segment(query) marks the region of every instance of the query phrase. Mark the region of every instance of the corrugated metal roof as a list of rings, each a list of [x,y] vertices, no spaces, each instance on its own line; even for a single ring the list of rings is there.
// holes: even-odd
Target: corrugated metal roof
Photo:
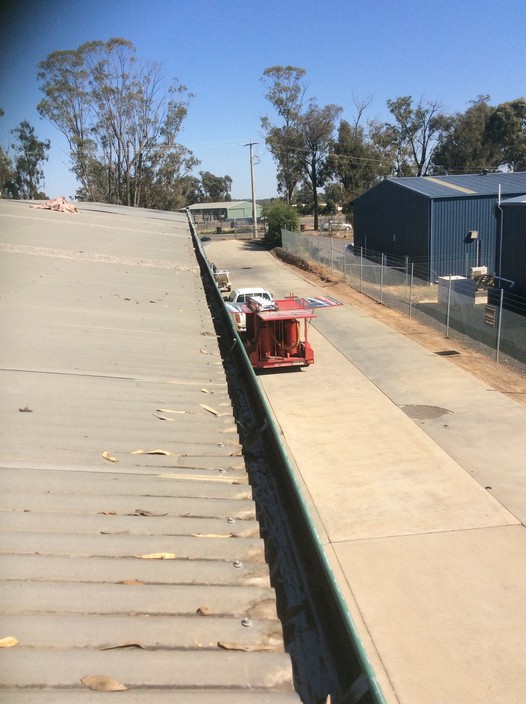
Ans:
[[[513,198],[509,198],[501,202],[501,205],[517,205],[526,204],[526,194],[525,196],[521,196]]]
[[[126,701],[140,703],[178,700],[206,702],[300,701],[294,690],[290,658],[285,652],[260,534],[219,348],[186,215],[80,203],[78,215],[30,209],[28,203],[0,200],[1,310],[0,382],[4,391],[0,405],[1,448],[0,453],[0,632],[17,640],[17,646],[2,650],[1,696],[11,701],[72,702],[90,695],[84,677],[106,675],[130,688]]]
[[[517,173],[491,173],[483,174],[406,177],[389,179],[390,182],[434,199],[479,196],[487,196],[498,195],[500,185],[501,195],[513,195],[526,194],[526,171]]]
[[[227,201],[223,202],[197,203],[188,206],[187,210],[194,211],[224,209],[230,209],[242,206],[247,206],[252,208],[252,203],[245,201]]]

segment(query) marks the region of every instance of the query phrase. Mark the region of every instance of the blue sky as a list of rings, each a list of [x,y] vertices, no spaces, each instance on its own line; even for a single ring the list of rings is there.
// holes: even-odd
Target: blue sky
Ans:
[[[45,189],[49,197],[74,195],[76,184],[69,170],[67,146],[57,129],[39,117],[35,107],[42,97],[37,80],[37,64],[54,50],[75,49],[87,41],[122,37],[133,42],[141,59],[160,61],[167,77],[176,77],[194,93],[179,141],[192,150],[201,163],[198,169],[233,177],[232,198],[251,198],[249,142],[258,142],[254,169],[256,198],[276,196],[275,165],[265,147],[259,120],[270,111],[261,77],[266,67],[290,64],[307,70],[308,97],[316,97],[319,105],[333,103],[343,107],[343,118],[352,121],[355,115],[354,100],[372,99],[364,119],[389,119],[385,101],[405,95],[442,102],[445,112],[464,111],[479,94],[489,94],[493,105],[526,95],[526,0],[351,0],[219,0],[0,0],[0,105],[6,114],[0,120],[0,141],[5,149],[13,139],[9,132],[25,118],[34,126],[39,139],[51,139],[50,159],[45,165]]]

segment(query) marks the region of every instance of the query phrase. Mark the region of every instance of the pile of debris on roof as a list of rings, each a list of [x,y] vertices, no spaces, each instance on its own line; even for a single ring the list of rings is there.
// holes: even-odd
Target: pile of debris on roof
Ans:
[[[65,196],[61,196],[54,199],[48,200],[41,203],[31,205],[32,208],[54,210],[54,211],[65,212],[77,213],[78,211],[76,207],[72,203],[68,202],[67,198]]]

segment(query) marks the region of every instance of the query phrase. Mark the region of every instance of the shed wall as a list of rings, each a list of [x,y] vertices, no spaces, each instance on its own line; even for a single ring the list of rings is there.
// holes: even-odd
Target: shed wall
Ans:
[[[355,246],[378,251],[397,256],[409,256],[411,260],[422,261],[429,259],[429,198],[401,186],[391,181],[387,180],[360,196],[354,203]]]
[[[495,271],[495,263],[497,220],[496,197],[478,197],[431,200],[431,277],[436,279],[438,276],[457,275],[467,276],[471,267],[477,266],[487,266],[490,273]],[[470,245],[465,242],[468,231],[478,230],[478,245],[475,239]]]
[[[503,213],[502,264],[501,274],[499,270],[499,259],[500,245],[498,249],[496,270],[501,276],[514,282],[513,286],[507,290],[516,295],[526,297],[526,204],[503,206]]]

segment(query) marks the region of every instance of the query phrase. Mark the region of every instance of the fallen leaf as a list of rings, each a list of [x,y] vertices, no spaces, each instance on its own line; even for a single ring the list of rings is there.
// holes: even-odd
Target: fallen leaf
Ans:
[[[110,455],[110,453],[106,450],[102,452],[102,457],[107,460],[111,462],[116,463],[118,462],[118,459]]]
[[[161,408],[155,410],[158,412],[161,413],[183,414],[187,412],[183,410],[163,409],[159,409]]]
[[[240,483],[232,480],[231,476],[215,476],[183,474],[163,473],[163,474],[156,475],[162,478],[181,479],[185,480],[214,482],[221,482],[228,483],[236,484]]]
[[[201,348],[200,351],[203,354],[208,355],[212,354],[212,353],[206,350]]]
[[[137,509],[132,513],[126,514],[126,515],[130,516],[134,516],[157,517],[161,517],[169,515],[166,513],[156,513],[146,510],[141,509]]]
[[[98,515],[117,515],[119,514],[115,511],[101,511],[103,512],[98,512]]]
[[[140,555],[132,555],[132,557],[143,559],[176,559],[176,555],[174,553],[164,552],[155,553]]]
[[[100,534],[105,535],[116,535],[129,534],[129,531],[125,530],[121,531],[100,531]]]
[[[205,606],[202,606],[197,609],[196,613],[201,616],[206,616],[210,614],[210,610],[209,607]]]
[[[84,685],[95,691],[104,691],[108,692],[113,691],[123,691],[128,690],[128,687],[116,680],[106,675],[90,675],[82,678],[81,681]]]
[[[23,408],[19,408],[19,412],[27,413],[31,413],[32,411],[33,410],[28,407],[27,406]]]
[[[240,643],[219,641],[217,645],[221,648],[229,650],[236,650],[248,652],[265,651],[273,651],[277,650],[277,647],[272,645],[258,644],[244,644]]]
[[[157,415],[155,412],[153,415],[160,420],[166,421],[170,421],[174,422],[175,420],[176,419],[166,417],[166,416]]]
[[[227,534],[199,534],[193,533],[195,534],[191,534],[191,537],[202,538],[231,538],[235,536],[231,533]]]
[[[139,449],[132,452],[130,453],[133,454],[141,454],[158,455],[171,456],[174,454],[170,451],[169,451],[161,449],[156,449],[147,451],[140,449]]]
[[[216,410],[204,404],[199,404],[201,407],[210,413],[214,415],[218,416],[219,414]]]
[[[13,647],[17,645],[19,641],[16,638],[12,636],[6,636],[8,637],[1,638],[0,641],[0,648],[8,648]]]
[[[120,644],[104,647],[106,648],[100,648],[101,651],[105,651],[115,649],[133,648],[146,649],[143,645],[138,642],[131,641],[133,642],[127,642]]]
[[[206,388],[202,388],[201,391],[203,393],[209,394],[211,392]]]
[[[121,580],[117,582],[117,584],[130,585],[142,585],[146,584],[142,581],[138,580]]]

